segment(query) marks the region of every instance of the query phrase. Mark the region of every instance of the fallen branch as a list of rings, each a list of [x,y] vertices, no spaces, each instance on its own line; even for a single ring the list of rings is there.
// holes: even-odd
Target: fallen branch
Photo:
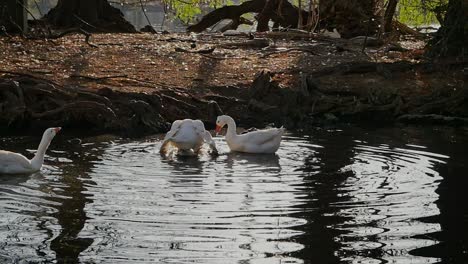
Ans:
[[[74,74],[73,74],[68,77],[73,78],[79,78],[88,79],[93,81],[97,81],[109,79],[120,78],[128,78],[128,75],[117,75],[107,76],[99,77],[89,76]]]
[[[260,39],[254,39],[242,42],[236,42],[223,44],[219,45],[219,47],[227,49],[231,49],[248,48],[255,48],[259,49],[267,47],[270,45],[270,41],[268,39],[262,38],[258,38]]]
[[[188,50],[178,47],[176,47],[175,50],[177,52],[195,53],[202,54],[207,54],[211,53],[216,49],[214,48],[203,49],[197,50],[193,50],[195,51]]]
[[[285,53],[293,51],[298,51],[303,52],[310,53],[313,55],[320,55],[311,49],[307,48],[287,48],[289,49],[278,50],[266,53],[261,56],[261,58],[265,58],[271,55],[276,54]]]
[[[265,0],[250,0],[252,1],[247,1],[237,6],[225,6],[215,10],[211,12],[206,15],[196,24],[187,27],[187,31],[192,32],[201,32],[220,21],[224,19],[228,19],[235,20],[239,19],[244,13],[248,13],[252,12],[259,13],[263,8],[265,4]]]
[[[75,29],[70,29],[63,32],[57,35],[54,35],[47,37],[53,39],[57,39],[65,36],[66,35],[73,33],[77,33],[81,34],[85,36],[85,41],[88,45],[92,47],[97,48],[98,46],[89,42],[89,40],[91,36],[91,34],[84,30],[80,28],[73,28]]]

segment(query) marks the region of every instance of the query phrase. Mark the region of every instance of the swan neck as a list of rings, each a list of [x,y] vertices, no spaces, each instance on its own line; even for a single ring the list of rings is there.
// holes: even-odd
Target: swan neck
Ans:
[[[237,130],[236,124],[234,120],[233,119],[229,119],[227,123],[228,128],[227,129],[227,135],[233,137],[231,136],[236,136],[237,134],[236,130]]]
[[[33,159],[31,160],[31,164],[34,169],[39,169],[41,168],[44,161],[45,152],[49,146],[52,139],[51,138],[46,136],[44,134],[39,145],[36,153]]]

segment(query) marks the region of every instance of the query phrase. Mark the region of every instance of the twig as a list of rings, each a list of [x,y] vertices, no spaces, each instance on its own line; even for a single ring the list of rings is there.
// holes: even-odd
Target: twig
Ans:
[[[38,4],[36,0],[34,0],[34,3],[36,7],[37,8],[39,13],[42,18],[44,15],[41,10],[39,5]]]
[[[80,21],[81,22],[88,26],[97,30],[100,31],[104,32],[103,30],[89,23],[81,18],[75,14],[74,13],[74,17]]]
[[[161,23],[160,30],[163,31],[163,28],[165,23],[167,12],[167,6],[163,1],[163,9],[164,13],[162,22]]]
[[[10,15],[9,20],[9,22],[14,26],[15,26],[18,31],[23,38],[26,38],[25,34],[23,32],[23,28],[14,21],[11,17]]]
[[[27,11],[27,12],[39,26],[39,21],[29,9],[19,1],[17,0],[16,1],[16,3],[20,5],[23,9]],[[51,34],[51,31],[49,27],[43,22],[42,23],[44,28],[46,28],[49,34]],[[41,13],[38,5],[36,1],[34,0],[35,3],[42,17],[42,13]],[[47,35],[45,31],[44,32],[41,27],[41,30],[41,31],[44,36],[46,36]]]
[[[288,48],[290,49],[279,50],[273,51],[265,54],[260,57],[263,58],[264,58],[274,54],[284,53],[285,52],[296,51],[300,51],[310,53],[314,55],[321,55],[310,49],[302,48]]]
[[[298,0],[298,22],[297,27],[298,29],[302,29],[303,28],[303,24],[302,7],[302,0]]]
[[[80,28],[73,28],[75,29],[70,29],[63,32],[57,35],[53,36],[52,36],[49,38],[56,39],[60,38],[68,34],[75,33],[79,33],[85,35],[85,42],[90,46],[96,48],[98,48],[98,46],[89,42],[89,40],[91,36],[91,34],[84,30]]]
[[[206,49],[202,49],[193,51],[188,50],[178,47],[176,47],[175,50],[177,52],[195,53],[202,54],[207,54],[212,53],[215,49],[214,47]]]
[[[362,48],[361,52],[365,54],[366,54],[365,52],[365,48],[367,44],[367,40],[370,32],[370,25],[372,20],[373,22],[373,19],[369,19],[366,33],[365,39],[364,39]]]
[[[57,86],[63,87],[63,86],[49,79],[38,77],[37,76],[26,73],[17,72],[13,71],[4,70],[0,70],[0,73],[9,74],[11,75],[24,76],[34,79],[43,81],[51,83]]]
[[[24,99],[24,95],[23,91],[20,86],[18,82],[16,81],[12,81],[17,91],[19,100],[20,100],[20,105],[21,103],[20,107],[21,109],[25,109],[26,108]]]
[[[3,26],[0,26],[0,31],[4,33],[10,40],[12,37],[7,31],[5,27],[6,26],[1,25]]]
[[[147,21],[149,26],[154,30],[154,27],[153,27],[151,22],[148,17],[142,1],[143,0],[140,0],[140,5],[144,15]]]

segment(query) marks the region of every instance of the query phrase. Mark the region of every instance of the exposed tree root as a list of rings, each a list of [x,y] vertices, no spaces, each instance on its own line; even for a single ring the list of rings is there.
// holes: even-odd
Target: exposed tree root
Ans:
[[[372,82],[368,84],[368,80],[379,78],[388,79],[390,84],[393,78],[403,78],[403,75],[413,71],[419,74],[427,74],[435,69],[432,64],[412,64],[407,62],[393,63],[358,62],[339,65],[304,75],[297,89],[285,89],[278,86],[273,79],[273,74],[266,72],[259,73],[253,82],[249,90],[249,107],[268,122],[286,123],[288,127],[296,126],[303,127],[305,123],[320,121],[334,121],[340,119],[360,121],[394,122],[392,121],[429,123],[455,125],[467,125],[468,115],[468,88],[462,88],[445,97],[438,94],[430,95],[423,98],[419,96],[404,97],[399,93],[381,85],[377,86]],[[342,79],[345,75],[352,75],[361,76],[362,81],[355,83],[360,86],[353,88],[349,87],[345,90],[333,89],[327,85],[335,85],[330,80]]]
[[[164,132],[168,129],[169,123],[177,119],[194,118],[203,120],[208,128],[213,128],[216,117],[224,112],[236,118],[243,127],[260,126],[267,123],[277,123],[292,128],[302,128],[318,122],[332,122],[339,120],[374,122],[393,122],[393,121],[458,125],[466,125],[468,117],[468,91],[466,87],[453,86],[440,90],[434,89],[432,93],[405,95],[398,91],[397,82],[403,83],[435,74],[440,73],[440,69],[430,63],[422,64],[413,64],[406,62],[392,63],[355,62],[343,64],[317,71],[302,74],[296,86],[282,87],[274,80],[274,74],[263,71],[256,76],[249,89],[213,87],[213,91],[218,90],[221,94],[194,95],[188,89],[166,88],[150,94],[118,92],[106,87],[96,91],[58,85],[30,74],[10,73],[0,81],[0,127],[42,129],[50,126],[85,127],[100,133],[104,131],[114,132],[133,136],[143,134]],[[124,76],[108,76],[100,77],[76,76],[92,82],[101,82],[111,78],[127,78]],[[223,89],[236,90],[233,97],[223,96]],[[451,65],[459,70],[464,65]]]
[[[273,0],[250,0],[252,1],[247,1],[237,6],[225,6],[211,12],[206,15],[196,24],[190,26],[186,29],[191,32],[202,32],[202,31],[224,19],[229,19],[234,22],[230,25],[230,29],[235,29],[243,21],[241,17],[243,14],[250,13],[258,13],[257,19],[258,21],[257,31],[261,32],[269,30],[268,22],[271,20],[274,22],[276,27],[281,26],[285,28],[296,28],[298,25],[298,17],[299,9],[287,1]],[[301,11],[305,23],[308,17],[308,12],[304,11]]]
[[[119,133],[132,136],[153,133],[165,132],[172,120],[190,117],[204,120],[207,124],[213,123],[217,115],[222,113],[216,102],[198,99],[179,93],[174,93],[170,90],[149,95],[147,94],[117,92],[107,88],[94,92],[76,88],[63,87],[57,88],[52,83],[25,75],[18,77],[16,73],[14,77],[0,79],[0,127],[39,129],[51,126],[78,127],[85,125],[91,131],[101,132],[106,131]],[[94,81],[99,81],[103,79],[96,77]]]

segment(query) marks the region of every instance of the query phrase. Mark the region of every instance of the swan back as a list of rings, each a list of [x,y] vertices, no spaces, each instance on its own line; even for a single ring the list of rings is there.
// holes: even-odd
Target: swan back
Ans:
[[[218,116],[216,123],[216,131],[219,133],[223,126],[227,125],[228,129],[226,135],[226,141],[230,149],[234,151],[244,152],[251,153],[275,153],[278,149],[284,133],[286,129],[282,128],[274,128],[259,130],[254,131],[239,135],[236,132],[236,126],[235,122],[231,117],[226,115],[221,115],[223,116]]]

